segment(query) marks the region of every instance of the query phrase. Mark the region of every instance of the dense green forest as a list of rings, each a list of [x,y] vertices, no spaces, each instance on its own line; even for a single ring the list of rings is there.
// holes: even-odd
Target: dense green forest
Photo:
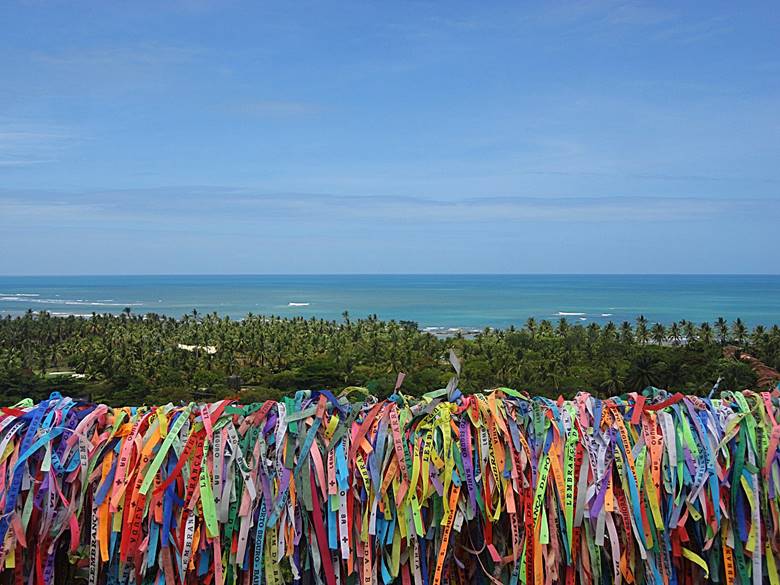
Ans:
[[[194,312],[179,319],[153,314],[135,315],[128,309],[121,315],[94,315],[90,318],[56,317],[44,312],[0,319],[0,394],[5,405],[28,395],[39,400],[53,390],[112,404],[136,404],[239,396],[245,401],[275,398],[298,389],[365,387],[380,397],[391,393],[398,372],[405,372],[404,393],[417,394],[444,386],[453,371],[446,357],[452,348],[464,363],[459,385],[464,392],[506,386],[548,396],[571,396],[581,389],[607,396],[652,386],[705,395],[721,377],[720,389],[754,387],[758,379],[752,365],[723,353],[731,344],[772,368],[780,368],[780,330],[779,326],[747,328],[742,321],[695,324],[685,321],[665,326],[639,317],[635,323],[571,324],[565,319],[554,321],[529,319],[522,327],[499,330],[486,329],[469,340],[460,335],[443,339],[422,331],[412,322],[381,321],[375,317],[354,320],[344,313],[342,322],[249,315],[241,320]]]

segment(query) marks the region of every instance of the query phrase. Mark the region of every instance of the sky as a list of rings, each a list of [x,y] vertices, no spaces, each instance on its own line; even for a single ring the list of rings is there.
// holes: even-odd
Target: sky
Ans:
[[[780,273],[780,5],[776,2],[427,2],[419,1],[235,2],[228,0],[52,2],[2,2],[0,14],[0,274],[335,273]]]

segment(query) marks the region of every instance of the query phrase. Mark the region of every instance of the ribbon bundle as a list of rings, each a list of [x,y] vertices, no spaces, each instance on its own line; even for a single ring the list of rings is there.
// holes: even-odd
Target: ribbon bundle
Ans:
[[[231,401],[181,406],[117,408],[75,401],[55,394],[37,405],[28,400],[0,412],[0,576],[14,582],[47,585],[60,580],[60,565],[80,567],[89,585],[135,583],[278,584],[283,582],[430,585],[483,582],[537,585],[588,583],[777,583],[780,548],[780,393],[725,392],[716,400],[656,391],[603,400],[581,393],[572,401],[537,398],[506,388],[467,397],[450,388],[412,400],[397,392],[387,401],[355,403],[327,392],[299,391],[293,398],[243,406]]]

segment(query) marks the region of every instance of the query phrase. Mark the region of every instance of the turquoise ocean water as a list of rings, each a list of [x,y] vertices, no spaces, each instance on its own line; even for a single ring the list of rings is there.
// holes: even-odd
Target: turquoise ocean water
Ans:
[[[46,310],[57,315],[120,312],[127,306],[140,315],[151,312],[177,316],[196,310],[239,318],[249,313],[339,319],[346,309],[354,318],[375,313],[382,319],[411,320],[430,328],[459,328],[504,327],[521,324],[530,316],[555,320],[565,315],[571,322],[633,321],[640,313],[652,321],[668,323],[676,320],[713,321],[720,315],[730,320],[740,316],[747,324],[780,324],[780,275],[767,276],[679,275],[337,275],[276,276],[268,275],[199,276],[51,276],[29,277],[0,276],[0,316],[21,314],[28,310]]]

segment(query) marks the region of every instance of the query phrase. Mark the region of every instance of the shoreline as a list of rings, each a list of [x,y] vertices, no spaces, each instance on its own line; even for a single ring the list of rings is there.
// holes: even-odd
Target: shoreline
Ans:
[[[424,326],[412,320],[379,319],[379,321],[389,323],[393,322],[401,326],[416,325],[415,329],[418,333],[431,335],[440,340],[451,339],[459,336],[468,340],[472,340],[482,333],[508,331],[513,328],[517,331],[527,330],[527,322],[519,322],[502,327],[486,325],[480,327],[472,326]],[[567,328],[586,327],[594,323],[600,328],[611,323],[617,328],[623,323],[628,323],[632,328],[636,326],[638,315],[630,319],[616,320],[608,319],[612,314],[601,314],[597,317],[583,317],[589,313],[559,313],[548,318],[540,317],[532,317],[537,326],[546,321],[555,329],[564,320]],[[36,311],[30,310],[33,315],[47,314],[53,319],[88,319],[107,316],[118,318],[125,316],[123,312],[68,313],[42,310]],[[668,339],[661,341],[647,339],[645,344],[662,346],[687,345],[689,341],[685,335],[681,335],[674,340]],[[144,314],[138,313],[127,313],[128,317],[139,318],[143,321],[147,320],[149,315],[156,315],[162,318],[171,317],[165,314],[149,312]],[[275,318],[287,320],[293,320],[296,316],[270,315],[252,315],[253,318],[268,320]],[[0,310],[0,319],[8,317],[15,319],[23,318],[27,311],[14,314]],[[660,322],[665,328],[674,323],[681,325],[687,321],[683,319],[673,322]],[[193,313],[186,313],[174,319],[179,322],[191,317]],[[338,319],[326,319],[311,316],[326,322],[338,323]],[[232,321],[239,323],[246,320],[246,316],[241,318],[231,318]],[[180,346],[180,349],[191,351],[196,346]],[[776,323],[761,324],[767,326],[773,326],[780,323],[779,318]],[[198,313],[200,319],[211,315]],[[653,324],[650,320],[646,320],[648,327]],[[220,318],[230,316],[216,314]],[[700,323],[693,323],[694,327],[698,327]],[[575,321],[573,316],[579,316]],[[358,317],[352,321],[362,319]],[[196,318],[195,323],[200,324]]]
[[[27,309],[45,309],[58,318],[72,314],[88,318],[92,312],[120,314],[128,307],[133,315],[154,313],[179,319],[196,308],[200,315],[213,313],[239,320],[250,314],[339,321],[346,310],[353,319],[376,315],[380,320],[411,321],[438,337],[473,332],[489,327],[504,329],[524,325],[529,318],[549,320],[554,325],[563,317],[572,325],[632,322],[642,313],[649,322],[668,325],[681,320],[713,323],[720,317],[732,321],[738,317],[748,326],[780,324],[780,276],[768,275],[737,276],[711,275],[602,275],[538,275],[276,276],[240,276],[222,277],[168,275],[151,277],[52,277],[40,278],[0,277],[0,317],[24,314]]]

